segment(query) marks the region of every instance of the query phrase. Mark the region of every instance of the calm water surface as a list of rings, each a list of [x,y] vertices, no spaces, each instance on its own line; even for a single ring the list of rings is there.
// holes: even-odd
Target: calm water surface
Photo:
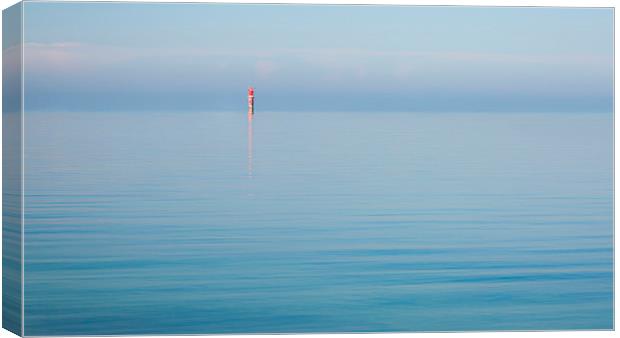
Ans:
[[[258,112],[250,125],[245,113],[79,113],[27,113],[26,122],[25,335],[85,334],[384,331],[612,329],[612,114],[555,114],[312,113]]]

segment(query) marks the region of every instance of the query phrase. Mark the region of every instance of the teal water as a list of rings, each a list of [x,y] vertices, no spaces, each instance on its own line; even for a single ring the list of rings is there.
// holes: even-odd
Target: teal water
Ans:
[[[209,333],[609,329],[613,328],[612,114],[352,113],[257,112],[250,126],[245,113],[34,113],[26,115],[25,171],[25,335],[165,333]]]

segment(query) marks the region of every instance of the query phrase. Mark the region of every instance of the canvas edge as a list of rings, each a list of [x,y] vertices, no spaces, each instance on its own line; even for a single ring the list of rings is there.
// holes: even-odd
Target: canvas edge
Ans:
[[[23,335],[23,204],[23,30],[23,3],[19,2],[2,11],[3,66],[2,79],[3,83],[2,98],[2,153],[3,207],[2,220],[2,265],[3,269],[2,280],[2,327],[11,332],[18,335]]]

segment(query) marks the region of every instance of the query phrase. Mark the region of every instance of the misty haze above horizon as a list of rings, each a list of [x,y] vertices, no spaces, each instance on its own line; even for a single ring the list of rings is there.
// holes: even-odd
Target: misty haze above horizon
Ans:
[[[609,8],[541,8],[300,5],[113,3],[75,3],[29,2],[24,4],[25,111],[153,111],[157,110],[246,111],[246,87],[256,87],[256,110],[319,111],[448,111],[611,112],[613,108],[613,10]]]

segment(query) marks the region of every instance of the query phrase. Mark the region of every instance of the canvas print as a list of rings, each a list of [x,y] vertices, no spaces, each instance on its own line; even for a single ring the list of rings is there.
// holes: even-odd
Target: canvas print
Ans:
[[[26,1],[4,10],[3,27],[3,244],[3,327],[22,336],[172,334],[307,333],[544,330],[613,330],[613,8],[604,8],[94,2]]]

